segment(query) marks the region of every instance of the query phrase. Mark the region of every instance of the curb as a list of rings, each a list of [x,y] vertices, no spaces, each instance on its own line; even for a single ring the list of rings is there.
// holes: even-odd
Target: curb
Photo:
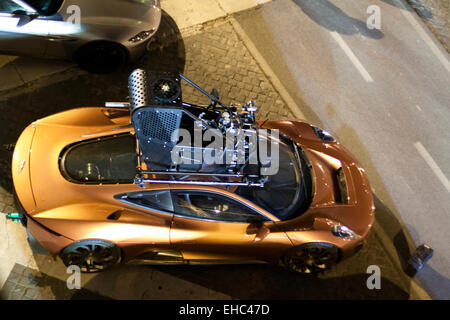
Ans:
[[[272,69],[264,58],[259,52],[254,44],[239,24],[234,17],[230,16],[229,20],[232,25],[238,36],[255,60],[275,89],[279,93],[281,97],[285,102],[289,109],[296,118],[302,119],[306,118],[295,101],[288,92],[279,79],[272,70]]]

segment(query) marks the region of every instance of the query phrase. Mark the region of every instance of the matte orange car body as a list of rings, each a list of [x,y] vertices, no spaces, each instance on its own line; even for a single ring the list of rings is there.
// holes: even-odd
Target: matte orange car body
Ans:
[[[17,143],[13,154],[12,172],[15,190],[21,204],[27,213],[29,231],[49,253],[55,255],[71,243],[86,239],[100,239],[112,242],[121,248],[123,261],[129,261],[146,253],[158,250],[180,251],[183,259],[200,261],[249,260],[277,263],[288,250],[303,243],[318,242],[331,243],[339,249],[342,258],[352,255],[357,247],[364,242],[374,221],[374,208],[371,189],[364,170],[356,159],[338,142],[327,143],[319,140],[308,123],[301,121],[271,121],[259,122],[260,127],[279,130],[302,148],[312,164],[313,178],[313,198],[308,210],[299,216],[287,221],[281,221],[270,213],[225,188],[204,186],[156,184],[147,184],[146,190],[169,189],[207,190],[232,196],[270,218],[263,226],[249,223],[235,223],[198,220],[141,208],[117,200],[113,197],[118,194],[143,190],[134,184],[106,184],[94,185],[69,182],[61,173],[59,163],[62,150],[74,142],[128,132],[135,132],[130,123],[129,112],[99,107],[75,109],[56,114],[34,122],[24,130]],[[344,172],[348,189],[348,204],[336,203],[333,173],[341,167]],[[345,225],[360,236],[356,239],[345,239],[332,234],[331,229],[336,222]],[[118,219],[110,219],[113,213],[117,213]]]

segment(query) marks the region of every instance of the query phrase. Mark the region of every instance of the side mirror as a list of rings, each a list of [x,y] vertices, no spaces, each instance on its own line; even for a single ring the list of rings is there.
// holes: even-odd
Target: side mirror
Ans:
[[[255,236],[255,241],[261,241],[266,238],[269,235],[270,231],[271,230],[264,225],[262,225],[258,230]]]
[[[26,12],[23,10],[16,10],[11,13],[15,16],[19,16],[19,20],[17,24],[17,27],[19,27],[23,26],[27,24],[37,17],[39,16],[36,14],[30,14]]]
[[[12,12],[12,15],[16,15],[19,16],[28,14],[25,12],[27,11],[22,10],[16,10]]]
[[[267,237],[270,233],[270,229],[263,223],[251,223],[248,227],[246,233],[246,234],[250,235],[255,234],[254,242],[255,241],[261,241]]]

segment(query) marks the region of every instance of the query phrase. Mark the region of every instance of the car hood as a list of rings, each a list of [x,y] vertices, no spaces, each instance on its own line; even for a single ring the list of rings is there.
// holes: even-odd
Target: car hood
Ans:
[[[374,221],[374,206],[371,188],[365,171],[355,157],[344,147],[338,143],[324,143],[315,136],[310,124],[300,121],[266,121],[262,127],[273,129],[278,129],[292,139],[301,147],[310,163],[314,184],[312,201],[306,213],[285,223],[288,230],[294,230],[297,225],[306,225],[314,223],[315,218],[327,218],[346,225],[361,235],[366,235]],[[339,169],[343,170],[346,182],[348,195],[348,203],[341,203],[335,190],[339,188],[336,175]]]
[[[141,30],[146,30],[154,26],[155,23],[160,24],[154,19],[160,19],[160,10],[159,1],[155,0],[98,0],[94,1],[90,0],[65,0],[58,11],[58,13],[64,21],[70,21],[70,17],[74,14],[76,6],[80,7],[80,22],[85,25],[112,26],[135,27]]]

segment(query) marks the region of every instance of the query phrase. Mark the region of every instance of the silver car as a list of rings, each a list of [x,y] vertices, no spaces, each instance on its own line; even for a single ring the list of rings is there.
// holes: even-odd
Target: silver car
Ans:
[[[0,0],[0,53],[18,55],[76,60],[83,69],[100,73],[110,71],[140,57],[145,51],[146,43],[157,30],[161,19],[161,12],[159,0]]]

